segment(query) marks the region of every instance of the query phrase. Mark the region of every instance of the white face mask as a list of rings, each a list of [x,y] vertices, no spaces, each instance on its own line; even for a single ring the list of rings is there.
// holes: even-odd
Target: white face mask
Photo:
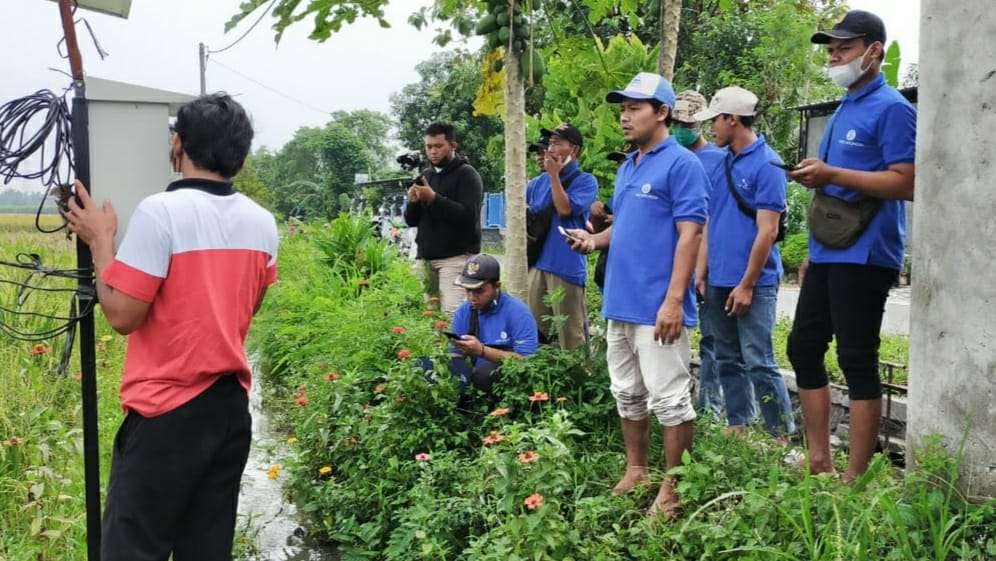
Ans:
[[[871,49],[871,44],[865,51],[861,56],[856,58],[849,63],[843,65],[831,66],[826,69],[826,74],[834,83],[843,88],[848,88],[856,82],[872,67],[871,63],[863,69],[862,64],[865,57]]]

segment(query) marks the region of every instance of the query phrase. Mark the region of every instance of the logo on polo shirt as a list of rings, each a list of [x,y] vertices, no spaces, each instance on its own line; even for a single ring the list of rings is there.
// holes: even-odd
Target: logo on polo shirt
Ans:
[[[656,200],[660,198],[657,195],[651,194],[652,189],[652,185],[648,182],[643,184],[640,188],[640,193],[636,193],[636,197],[640,198]]]
[[[855,129],[851,129],[846,132],[844,139],[839,140],[839,143],[851,146],[860,147],[864,147],[866,146],[863,142],[856,141],[857,136],[857,132]]]
[[[500,337],[502,340],[506,340],[508,339],[508,335],[506,331],[501,331],[500,336]]]

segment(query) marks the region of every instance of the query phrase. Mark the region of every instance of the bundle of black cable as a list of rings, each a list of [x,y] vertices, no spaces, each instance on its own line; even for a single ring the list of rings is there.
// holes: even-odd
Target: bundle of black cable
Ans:
[[[14,179],[33,181],[38,180],[45,188],[45,194],[36,214],[36,227],[41,231],[49,233],[63,229],[47,230],[41,227],[39,217],[52,189],[57,186],[64,191],[73,172],[73,157],[71,137],[71,113],[64,97],[47,90],[40,90],[28,96],[13,100],[0,106],[0,177],[6,185]]]

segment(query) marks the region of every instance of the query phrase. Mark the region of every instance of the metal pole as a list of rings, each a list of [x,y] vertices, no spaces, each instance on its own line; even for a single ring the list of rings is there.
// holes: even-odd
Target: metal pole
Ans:
[[[206,72],[207,50],[204,43],[199,43],[199,59],[200,81],[200,95],[206,95]]]
[[[81,274],[78,283],[80,304],[79,309],[86,312],[79,318],[83,431],[87,546],[87,558],[91,561],[100,561],[101,534],[99,455],[99,441],[97,407],[95,336],[93,313],[95,298],[93,279]],[[78,45],[70,0],[59,0],[60,15],[68,52],[75,93],[73,104],[71,129],[74,158],[75,175],[91,193],[88,128],[88,112],[81,54]],[[81,269],[93,267],[92,255],[88,246],[77,238],[77,266]]]

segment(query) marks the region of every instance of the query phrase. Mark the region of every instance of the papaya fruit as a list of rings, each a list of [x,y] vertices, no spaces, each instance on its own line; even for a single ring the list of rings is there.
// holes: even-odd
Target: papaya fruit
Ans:
[[[509,27],[505,26],[500,28],[498,34],[499,39],[502,44],[507,44],[511,36],[511,31]]]
[[[478,23],[475,29],[476,35],[486,35],[497,30],[499,26],[497,25],[496,16],[488,14],[483,17]]]

